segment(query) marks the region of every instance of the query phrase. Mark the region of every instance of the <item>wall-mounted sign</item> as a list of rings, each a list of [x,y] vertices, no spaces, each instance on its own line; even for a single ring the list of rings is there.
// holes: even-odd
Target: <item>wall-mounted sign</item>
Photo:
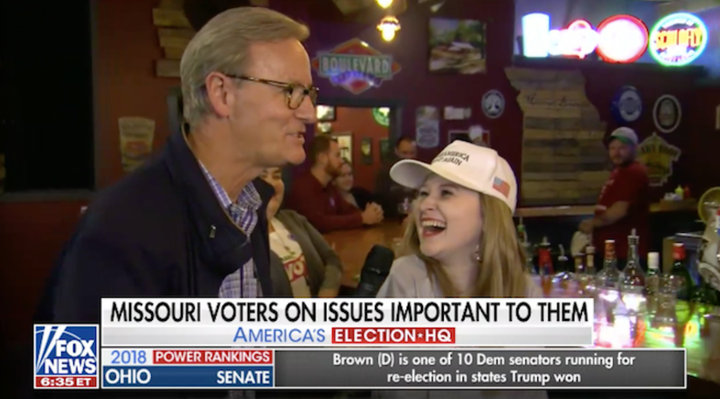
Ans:
[[[656,128],[663,133],[670,133],[677,129],[681,122],[682,116],[682,111],[680,103],[677,98],[671,95],[662,95],[655,103],[653,110],[653,118]]]
[[[389,116],[390,112],[390,108],[386,107],[380,107],[378,108],[372,108],[372,114],[375,122],[384,127],[388,127],[390,123]]]
[[[630,63],[634,62],[644,54],[648,45],[649,34],[648,29],[644,23],[639,19],[630,15],[618,15],[607,18],[598,25],[598,40],[597,53],[604,61],[614,63]]]
[[[642,101],[638,91],[633,86],[623,86],[618,92],[612,104],[612,112],[618,122],[633,122],[640,118],[642,111]]]
[[[628,15],[618,15],[608,18],[600,23],[596,30],[588,21],[580,19],[573,21],[564,29],[550,29],[550,15],[541,13],[534,13],[523,16],[523,53],[525,57],[540,58],[551,56],[559,56],[583,58],[596,51],[604,61],[618,63],[631,63],[640,58],[646,50],[648,45],[648,31],[646,25],[638,18]]]
[[[320,77],[328,78],[334,86],[339,86],[357,95],[373,87],[379,87],[383,81],[391,79],[401,68],[399,64],[393,60],[393,55],[383,54],[359,39],[353,39],[339,45],[332,50],[318,53],[317,57],[312,60],[313,69],[317,72]]]
[[[644,164],[648,170],[648,175],[651,186],[660,186],[664,185],[673,173],[673,163],[678,161],[682,151],[677,147],[670,144],[664,139],[654,133],[644,140],[638,147],[638,160]]]
[[[584,20],[575,20],[565,29],[553,29],[548,34],[548,51],[551,56],[562,56],[582,58],[592,53],[596,49],[598,42],[598,35],[589,22]]]
[[[149,118],[128,116],[118,118],[119,127],[121,159],[124,172],[128,173],[133,171],[137,168],[150,157],[152,150],[154,134],[156,124],[154,120]]]
[[[650,32],[649,51],[653,58],[662,65],[671,66],[682,66],[690,64],[702,54],[706,47],[709,39],[707,26],[697,16],[687,13],[675,13],[667,16],[657,22]]]
[[[504,97],[500,91],[496,90],[490,90],[483,95],[481,106],[484,113],[488,118],[494,119],[500,117],[504,111],[505,103]]]
[[[417,108],[416,113],[416,142],[418,147],[426,149],[432,148],[436,148],[439,144],[440,131],[439,128],[439,121],[440,117],[438,108],[433,106],[422,106]]]

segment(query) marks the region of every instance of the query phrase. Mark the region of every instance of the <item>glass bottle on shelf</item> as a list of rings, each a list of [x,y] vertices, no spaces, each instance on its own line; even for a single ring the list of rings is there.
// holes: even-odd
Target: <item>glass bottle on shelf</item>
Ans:
[[[660,279],[661,273],[659,267],[659,252],[649,252],[648,255],[648,272],[645,279],[646,287],[646,293],[648,296],[657,295],[659,291],[660,285]]]
[[[588,275],[593,276],[596,274],[595,261],[594,257],[595,255],[595,247],[591,245],[586,247],[586,254],[585,273]]]
[[[661,277],[659,266],[659,252],[650,252],[648,255],[648,272],[645,279],[645,285],[646,303],[647,309],[650,313],[654,313],[656,311],[658,302],[658,295],[660,291]]]
[[[617,260],[615,250],[615,240],[605,240],[605,250],[603,268],[595,275],[595,283],[598,289],[613,289],[617,290],[619,287],[620,272],[617,265]]]
[[[523,223],[523,219],[521,215],[519,218],[518,226],[517,227],[518,239],[521,244],[526,244],[528,241],[527,232],[525,227]]]
[[[559,284],[563,290],[568,290],[570,287],[570,283],[572,279],[572,271],[570,270],[570,266],[569,259],[565,253],[564,247],[561,243],[559,246],[559,253],[557,265],[557,269],[559,272],[555,275],[555,279],[559,282]]]
[[[535,267],[534,262],[534,253],[532,244],[528,242],[522,244],[523,247],[526,253],[526,265],[525,265],[527,273],[531,275],[537,275],[538,273]]]
[[[550,294],[552,290],[554,271],[552,263],[551,250],[551,246],[546,237],[543,237],[542,241],[538,246],[538,267],[541,278],[541,283],[543,291],[546,296]]]
[[[583,263],[584,257],[584,253],[574,255],[574,277],[577,285],[577,289],[578,293],[582,295],[585,294],[587,286],[587,280],[585,272],[585,267]]]
[[[704,315],[710,312],[713,306],[718,306],[718,292],[702,277],[699,284],[691,296],[691,300],[700,314]]]
[[[627,263],[625,268],[623,271],[622,290],[628,292],[639,294],[643,293],[645,286],[645,274],[640,265],[638,254],[639,238],[635,233],[635,229],[633,229],[631,234],[628,238],[628,246]]]
[[[620,281],[622,298],[627,310],[631,313],[636,313],[642,308],[645,301],[644,293],[645,289],[645,274],[640,265],[638,254],[639,238],[636,234],[636,230],[634,228],[628,238],[628,246],[627,263],[622,275],[622,280]]]
[[[677,299],[685,301],[690,300],[694,289],[694,283],[686,263],[685,249],[683,243],[673,243],[673,252],[674,262],[670,274],[670,281],[675,289]]]

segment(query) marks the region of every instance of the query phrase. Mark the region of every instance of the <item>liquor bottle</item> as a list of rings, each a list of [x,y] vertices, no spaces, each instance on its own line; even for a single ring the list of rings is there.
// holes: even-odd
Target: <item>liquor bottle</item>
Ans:
[[[560,243],[559,248],[560,252],[558,258],[557,266],[557,270],[559,271],[555,277],[557,278],[562,289],[566,290],[569,289],[572,276],[570,268],[569,259],[565,253],[564,246]]]
[[[542,242],[538,245],[538,267],[541,278],[541,283],[544,294],[547,295],[551,294],[552,289],[554,270],[552,263],[551,252],[551,246],[546,237],[544,237]]]
[[[523,244],[521,244],[526,254],[526,272],[531,275],[537,275],[538,273],[535,267],[534,260],[534,253],[532,243],[527,242]]]
[[[694,288],[694,284],[688,268],[686,264],[686,257],[684,245],[681,243],[673,243],[673,252],[674,262],[671,270],[670,277],[678,299],[687,301],[691,298]]]
[[[587,288],[589,277],[585,272],[585,266],[583,262],[585,255],[583,254],[578,254],[574,256],[574,266],[575,280],[578,286],[578,290],[579,294],[583,295],[587,292]]]
[[[528,240],[526,228],[523,223],[523,218],[521,217],[520,216],[517,228],[518,238],[519,242],[522,244],[526,244]]]
[[[650,252],[648,255],[648,272],[645,279],[646,305],[648,312],[654,315],[657,310],[659,298],[661,279],[661,275],[659,267],[659,252]]]
[[[583,262],[584,254],[579,254],[575,256],[574,257],[574,270],[575,274],[579,275],[584,273],[585,269]]]
[[[619,284],[620,272],[617,265],[617,260],[615,250],[615,240],[605,240],[605,250],[603,268],[596,275],[595,280],[597,288],[602,289],[619,289]]]
[[[654,296],[659,293],[660,285],[661,275],[659,267],[659,252],[649,252],[648,255],[648,272],[645,279],[646,285],[646,292],[647,296]]]
[[[703,307],[707,307],[718,306],[718,297],[717,292],[705,279],[701,277],[699,286],[695,289],[692,295],[691,299],[695,304]]]
[[[645,288],[645,274],[640,265],[638,254],[639,238],[636,234],[636,230],[634,228],[631,234],[628,238],[628,246],[627,263],[625,268],[623,271],[622,290],[626,292],[631,292],[639,294],[643,292]]]
[[[587,275],[594,276],[596,273],[594,258],[595,254],[595,247],[591,245],[590,245],[586,247],[586,255],[585,272]]]

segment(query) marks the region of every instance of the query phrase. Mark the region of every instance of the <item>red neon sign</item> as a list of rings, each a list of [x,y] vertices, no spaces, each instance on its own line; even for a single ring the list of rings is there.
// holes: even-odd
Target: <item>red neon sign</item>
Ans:
[[[599,37],[597,49],[598,54],[605,62],[626,63],[632,63],[639,59],[645,52],[648,45],[649,35],[647,26],[639,19],[630,15],[617,15],[608,18],[601,22],[598,27]]]
[[[588,21],[580,19],[574,21],[564,29],[555,29],[548,32],[547,50],[549,55],[583,58],[596,51],[604,61],[615,63],[632,63],[641,57],[647,49],[649,36],[647,27],[640,19],[629,15],[617,15],[608,18],[601,22],[596,30]],[[531,35],[536,32],[526,32]]]
[[[597,33],[588,21],[580,19],[572,22],[566,29],[552,30],[549,33],[549,41],[548,52],[553,55],[573,56],[581,59],[593,52],[597,46]]]

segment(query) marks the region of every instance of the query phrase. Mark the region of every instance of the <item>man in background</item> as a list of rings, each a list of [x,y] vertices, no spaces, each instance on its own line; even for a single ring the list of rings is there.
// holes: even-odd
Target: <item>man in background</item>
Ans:
[[[313,85],[309,57],[302,43],[309,35],[307,27],[275,11],[257,7],[240,7],[221,12],[201,28],[189,43],[182,57],[180,70],[185,117],[191,132],[179,132],[171,136],[163,152],[120,182],[102,191],[89,206],[53,273],[36,317],[38,321],[59,323],[80,322],[97,324],[100,320],[100,298],[105,297],[228,297],[251,298],[272,295],[270,276],[266,204],[273,194],[273,187],[258,178],[265,168],[302,163],[305,158],[303,135],[307,124],[315,123],[315,102],[317,90]]]
[[[640,238],[639,243],[638,254],[641,260],[645,259],[648,251],[649,231],[649,183],[647,170],[644,165],[636,160],[636,152],[638,144],[638,137],[632,129],[625,127],[621,127],[612,132],[608,141],[608,152],[614,167],[600,194],[593,218],[582,221],[579,227],[581,231],[592,235],[596,252],[601,257],[604,250],[604,241],[610,239],[615,240],[616,255],[618,259],[618,266],[623,269],[629,252],[627,238],[634,228]]]
[[[369,203],[363,211],[347,202],[331,182],[340,174],[343,163],[338,142],[330,136],[324,134],[315,137],[310,146],[309,151],[310,170],[295,180],[286,200],[285,206],[305,216],[314,227],[323,234],[334,231],[359,228],[365,225],[373,225],[379,223],[383,220],[383,210],[377,203]]]
[[[394,159],[383,165],[376,175],[375,191],[375,195],[378,199],[383,209],[384,215],[391,217],[402,217],[404,212],[400,212],[401,205],[405,202],[406,199],[411,200],[415,197],[415,191],[399,185],[390,178],[389,171],[392,166],[398,161],[404,159],[417,159],[417,150],[416,141],[409,137],[401,137],[396,142],[394,148]]]

